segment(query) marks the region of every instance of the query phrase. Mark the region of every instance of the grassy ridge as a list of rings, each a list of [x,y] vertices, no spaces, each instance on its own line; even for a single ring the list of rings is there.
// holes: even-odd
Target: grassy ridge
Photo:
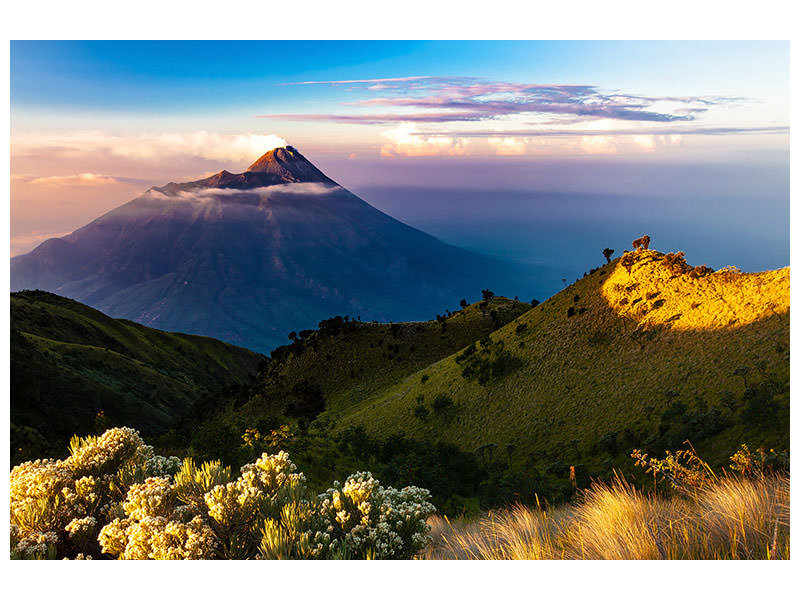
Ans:
[[[236,410],[240,417],[257,417],[266,411],[281,410],[312,388],[316,389],[323,399],[329,416],[334,418],[407,376],[449,355],[530,310],[530,304],[494,296],[434,321],[390,324],[333,319],[323,322],[319,330],[302,332],[292,344],[276,350],[259,380],[253,387],[247,402]]]
[[[26,291],[11,294],[11,443],[12,463],[45,453],[64,454],[67,440],[74,434],[83,434],[108,425],[123,424],[135,427],[147,435],[154,435],[167,429],[205,393],[218,391],[228,385],[246,383],[263,357],[248,350],[232,346],[211,338],[158,331],[129,321],[113,319],[80,303],[45,292]]]
[[[788,447],[789,309],[789,269],[747,275],[727,270],[699,278],[674,274],[661,253],[648,250],[630,254],[630,269],[616,259],[495,332],[473,348],[453,355],[410,375],[383,392],[364,399],[339,418],[338,427],[362,426],[373,436],[384,437],[400,432],[418,439],[443,440],[480,455],[503,459],[522,468],[564,471],[569,464],[581,463],[595,473],[625,457],[631,447],[676,447],[688,436],[714,462],[740,441]],[[434,400],[443,396],[452,399],[453,405],[437,414],[430,409]]]

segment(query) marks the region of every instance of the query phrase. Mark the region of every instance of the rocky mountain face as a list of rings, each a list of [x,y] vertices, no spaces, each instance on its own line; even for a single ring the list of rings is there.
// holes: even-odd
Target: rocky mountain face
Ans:
[[[466,297],[474,300],[485,287],[504,293],[534,295],[537,276],[529,269],[450,246],[379,211],[330,179],[291,146],[268,151],[243,173],[222,172],[197,181],[155,187],[65,237],[47,240],[28,254],[11,259],[11,290],[42,289],[83,302],[115,318],[125,318],[159,329],[206,335],[263,352],[285,342],[290,331],[313,327],[320,321],[340,313],[364,320],[395,321],[428,319]]]

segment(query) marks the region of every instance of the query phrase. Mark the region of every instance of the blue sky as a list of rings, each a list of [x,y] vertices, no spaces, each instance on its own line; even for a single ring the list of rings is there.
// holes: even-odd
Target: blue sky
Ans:
[[[142,117],[184,116],[213,117],[239,123],[259,114],[300,108],[311,113],[313,108],[331,110],[355,95],[345,86],[288,86],[282,84],[306,81],[400,78],[415,76],[482,78],[486,80],[538,84],[581,84],[633,94],[716,96],[739,96],[762,106],[752,107],[766,120],[785,125],[788,114],[788,43],[782,42],[262,42],[24,42],[11,42],[11,103],[15,116],[81,115]]]
[[[751,242],[771,249],[749,266],[774,266],[788,250],[789,103],[789,42],[419,42],[11,42],[11,254],[27,251],[47,237],[64,234],[135,196],[149,186],[195,178],[224,169],[241,170],[276,143],[290,142],[341,184],[355,190],[371,190],[365,199],[394,215],[453,242],[525,260],[536,260],[542,246],[525,247],[520,238],[504,246],[501,222],[492,241],[480,227],[481,202],[451,199],[432,211],[415,210],[411,189],[426,188],[581,194],[585,200],[613,193],[664,200],[680,197],[683,211],[711,209],[723,197],[733,221],[760,233]],[[494,211],[518,226],[525,213],[494,200]],[[533,227],[542,204],[531,203],[530,222]],[[674,224],[666,236],[681,244]],[[579,212],[562,222],[581,221]]]

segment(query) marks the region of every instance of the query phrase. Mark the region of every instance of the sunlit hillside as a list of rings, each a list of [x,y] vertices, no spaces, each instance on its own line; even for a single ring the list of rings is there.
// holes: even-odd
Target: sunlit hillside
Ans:
[[[399,431],[416,438],[452,442],[464,450],[566,480],[568,465],[579,465],[591,474],[606,474],[612,465],[620,465],[632,447],[659,449],[679,447],[687,437],[712,461],[724,458],[724,451],[742,441],[757,445],[788,447],[789,357],[789,269],[749,274],[730,269],[712,273],[686,266],[680,255],[667,255],[651,250],[638,250],[610,262],[477,343],[412,374],[384,392],[364,399],[339,419],[338,427],[363,426],[371,436],[384,437]],[[439,414],[427,409],[442,395],[452,399],[452,406]]]

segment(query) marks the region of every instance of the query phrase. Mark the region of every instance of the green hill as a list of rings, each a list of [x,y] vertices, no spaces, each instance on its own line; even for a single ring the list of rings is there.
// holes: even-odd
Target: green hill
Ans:
[[[335,317],[322,322],[318,330],[299,332],[292,344],[275,349],[249,400],[237,411],[244,416],[258,416],[269,410],[288,408],[290,413],[312,419],[317,415],[303,410],[311,393],[321,398],[319,413],[324,407],[330,416],[341,414],[418,370],[451,354],[457,350],[504,325],[532,308],[530,304],[499,297],[492,297],[431,321],[406,323],[363,322]]]
[[[432,490],[439,503],[457,511],[481,501],[485,506],[538,497],[561,501],[594,478],[607,478],[614,468],[636,477],[630,453],[635,447],[651,453],[680,449],[686,439],[715,466],[722,466],[741,443],[788,450],[789,426],[789,269],[749,274],[731,268],[716,272],[687,265],[681,256],[640,249],[593,271],[537,307],[496,297],[427,323],[377,324],[333,318],[321,323],[318,330],[293,335],[294,343],[277,349],[250,387],[211,397],[184,420],[170,443],[203,459],[218,457],[231,464],[246,462],[262,451],[284,448],[302,458],[311,481],[326,481],[356,469],[368,469],[392,485],[419,484]]]
[[[24,291],[11,294],[11,455],[13,463],[32,457],[62,455],[71,436],[118,424],[135,427],[147,435],[156,435],[168,429],[205,394],[218,392],[226,386],[247,384],[264,357],[245,349],[232,346],[211,338],[159,331],[129,321],[113,319],[89,307],[69,299],[42,291]]]
[[[731,269],[709,274],[684,264],[682,257],[646,250],[628,253],[590,274],[478,342],[405,378],[392,386],[351,405],[338,416],[337,430],[362,426],[369,436],[381,439],[401,433],[418,440],[447,441],[490,462],[502,461],[507,468],[549,475],[566,483],[570,465],[580,465],[578,471],[594,476],[626,463],[631,448],[676,449],[689,438],[705,457],[722,460],[740,443],[788,448],[789,366],[789,269],[748,274]]]
[[[531,310],[531,304],[499,297],[492,297],[427,322],[389,323],[363,322],[337,317],[322,322],[317,330],[299,332],[291,344],[276,349],[254,383],[248,388],[216,395],[197,405],[172,433],[161,440],[167,452],[178,453],[187,450],[199,460],[218,458],[234,466],[250,461],[264,451],[287,450],[304,462],[309,483],[322,485],[356,470],[368,469],[384,477],[391,485],[423,484],[437,494],[437,484],[470,496],[483,477],[476,474],[475,458],[454,449],[408,443],[395,439],[381,449],[357,434],[342,436],[331,431],[338,417],[421,369],[446,357]],[[422,470],[435,481],[412,477],[406,464],[396,464],[394,477],[386,468],[400,454],[406,459],[413,455],[423,457],[425,470],[415,463],[414,470]]]

